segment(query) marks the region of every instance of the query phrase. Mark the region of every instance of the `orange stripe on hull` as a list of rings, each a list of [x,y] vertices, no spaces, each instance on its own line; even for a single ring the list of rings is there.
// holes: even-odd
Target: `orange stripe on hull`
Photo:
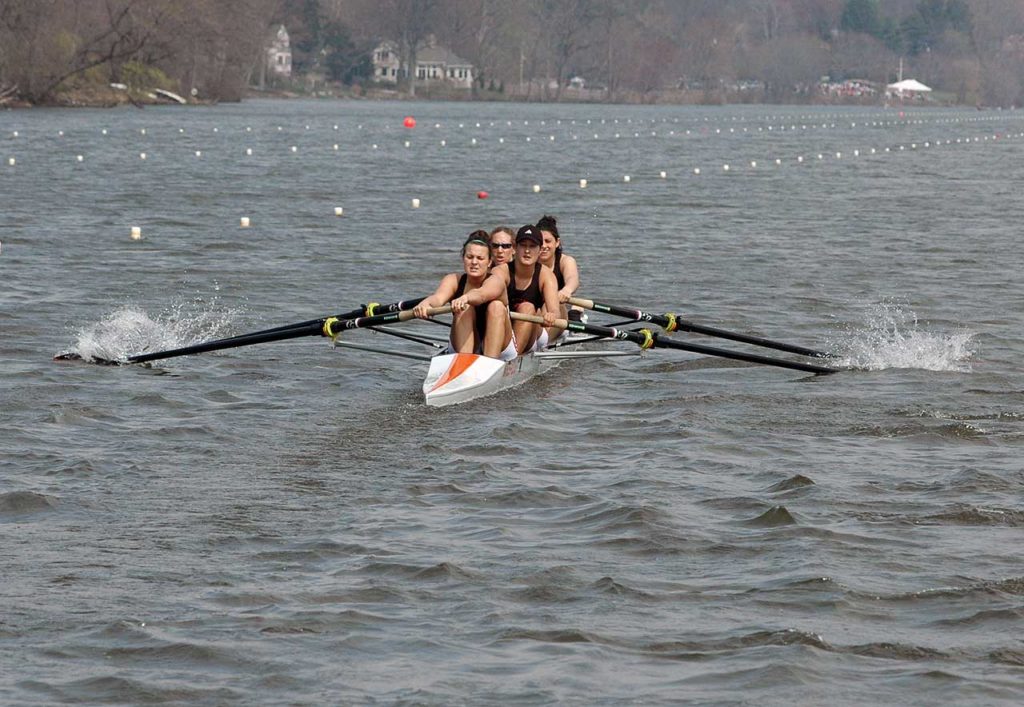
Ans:
[[[430,393],[440,388],[466,371],[479,357],[477,354],[472,354],[458,353],[455,357],[451,364],[445,373],[431,389]]]

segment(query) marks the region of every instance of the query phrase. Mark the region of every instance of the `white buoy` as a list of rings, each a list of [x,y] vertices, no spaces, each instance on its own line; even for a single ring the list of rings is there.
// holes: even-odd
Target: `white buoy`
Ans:
[[[501,137],[499,139],[499,144],[503,144],[504,143],[504,139],[505,138]]]
[[[527,136],[526,138],[526,142],[531,142],[531,137]]]
[[[411,202],[412,208],[416,209],[420,208],[421,203],[419,198],[413,198]]]
[[[335,207],[334,210],[335,215],[339,217],[343,216],[344,210],[343,212],[343,207],[338,206],[340,207]]]
[[[538,184],[534,184],[532,188],[534,193],[539,193],[541,190],[541,186]]]
[[[629,175],[624,175],[623,179],[624,183],[628,183],[631,182],[631,176]]]
[[[409,140],[405,140],[407,141],[404,141],[404,146],[405,148],[409,148],[411,146],[411,142]]]
[[[661,179],[666,179],[667,177],[667,172],[665,171],[660,171],[659,175]]]
[[[139,130],[141,135],[146,135],[146,130],[147,129],[143,128]]]
[[[246,148],[246,150],[245,152],[247,156],[251,156],[253,153],[253,152],[252,148]]]
[[[580,179],[579,182],[579,186],[582,190],[583,189],[587,188],[588,184],[588,180],[586,179]]]
[[[694,168],[693,173],[696,175],[700,175],[701,171],[699,167],[698,168]]]
[[[246,228],[250,227],[251,223],[249,217],[244,217],[244,216],[240,218],[240,227],[242,228]]]
[[[143,161],[147,159],[147,154],[144,152],[143,152],[139,154],[140,160],[144,160]]]
[[[724,164],[723,167],[723,171],[727,171],[726,172],[730,170],[730,165],[728,164]]]
[[[336,124],[334,125],[333,126],[333,130],[338,130],[339,128],[340,127]]]
[[[372,144],[372,149],[374,150],[378,149],[378,145],[376,144]]]
[[[801,164],[804,160],[803,156],[798,156],[797,158],[797,162]]]
[[[202,156],[202,151],[198,150],[196,152],[195,150],[195,155],[198,159],[199,158]]]
[[[333,144],[333,149],[334,151],[338,151],[339,149],[339,145],[337,144]]]
[[[59,137],[63,137],[64,136],[64,132],[62,130],[57,132]]]
[[[292,153],[296,153],[297,151],[297,146],[291,146],[290,150],[291,150]]]
[[[251,126],[247,126],[246,128],[246,132],[251,132]]]
[[[440,145],[443,147],[447,146],[446,145],[446,140],[442,139],[440,142]]]
[[[83,162],[84,160],[84,156],[82,155],[78,155],[77,154],[76,159],[79,162]]]
[[[757,163],[756,160],[752,160],[750,163],[750,167],[752,168],[756,168],[757,167]]]
[[[13,131],[12,135],[16,138],[19,137],[19,132],[17,131]]]
[[[775,164],[777,165],[781,165],[782,164],[782,160],[780,158],[776,158],[775,160]]]
[[[477,140],[475,137],[471,139],[471,143],[472,145],[476,145],[477,144]]]
[[[8,164],[12,167],[16,165],[16,158],[12,157],[11,156],[8,160]]]
[[[141,240],[142,238],[141,228],[137,226],[132,226],[130,232],[130,236],[132,240]]]
[[[101,132],[103,135],[107,135],[108,133],[107,129],[102,129]]]
[[[841,159],[842,157],[842,153],[840,152],[836,152],[835,155],[836,159]]]

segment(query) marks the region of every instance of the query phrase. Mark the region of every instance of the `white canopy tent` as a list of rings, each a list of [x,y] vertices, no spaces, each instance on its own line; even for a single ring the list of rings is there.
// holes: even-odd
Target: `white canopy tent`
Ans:
[[[886,86],[890,92],[904,93],[921,92],[932,92],[931,88],[913,79],[906,79]]]

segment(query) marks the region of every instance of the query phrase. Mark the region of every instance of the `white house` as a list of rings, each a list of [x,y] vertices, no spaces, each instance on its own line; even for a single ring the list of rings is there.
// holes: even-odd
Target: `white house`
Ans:
[[[271,34],[266,52],[266,74],[272,78],[276,77],[289,78],[292,73],[292,53],[290,47],[290,38],[284,25],[279,25],[277,29]]]
[[[373,79],[380,83],[397,83],[401,66],[397,43],[389,41],[383,41],[372,51]]]
[[[473,64],[462,59],[446,48],[437,46],[432,38],[417,47],[415,78],[418,85],[442,84],[458,88],[471,89],[473,82]],[[408,75],[406,68],[401,63],[397,44],[390,41],[383,41],[373,50],[372,57],[374,80],[380,83],[397,83],[398,79]]]

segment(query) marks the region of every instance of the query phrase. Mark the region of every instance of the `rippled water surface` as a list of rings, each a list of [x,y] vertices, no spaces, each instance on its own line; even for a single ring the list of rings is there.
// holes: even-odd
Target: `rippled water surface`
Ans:
[[[209,108],[0,112],[0,578],[0,700],[6,703],[350,704],[893,703],[1019,704],[1024,698],[1024,519],[1021,232],[1024,113],[938,109],[714,108],[256,101]],[[457,245],[474,228],[533,221],[546,211],[558,215],[566,249],[579,258],[585,296],[836,352],[847,371],[825,377],[657,349],[640,358],[571,362],[502,396],[445,409],[426,408],[419,391],[425,364],[338,348],[313,337],[123,368],[51,361],[63,350],[114,358],[334,314],[360,305],[423,296],[458,262]],[[404,351],[415,345],[368,332],[351,332],[344,340]],[[742,345],[677,332],[676,339],[743,349]]]

